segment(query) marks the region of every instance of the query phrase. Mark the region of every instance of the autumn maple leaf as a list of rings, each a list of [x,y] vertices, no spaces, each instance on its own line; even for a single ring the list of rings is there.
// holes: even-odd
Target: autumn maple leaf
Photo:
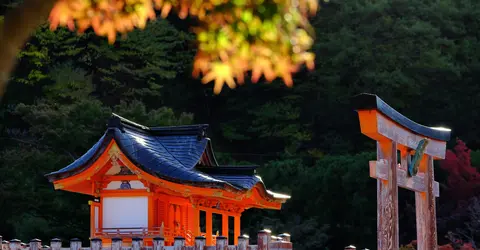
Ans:
[[[202,79],[202,84],[206,84],[212,81],[215,81],[214,86],[214,93],[218,94],[219,93],[220,93],[225,83],[232,89],[236,87],[236,84],[233,77],[233,71],[231,65],[217,62],[212,65],[212,68],[210,72]]]
[[[194,60],[192,76],[197,77],[203,75],[202,83],[214,82],[214,92],[218,94],[226,83],[231,89],[236,87],[235,78],[239,85],[243,83],[246,72],[252,71],[252,82],[257,83],[262,76],[270,83],[277,77],[281,77],[287,86],[293,86],[292,73],[296,72],[300,65],[305,64],[310,69],[314,68],[314,53],[307,52],[311,47],[313,42],[307,17],[309,12],[315,12],[319,4],[314,0],[298,0],[295,4],[289,0],[276,0],[275,4],[282,7],[276,9],[277,13],[268,18],[261,17],[256,10],[260,8],[266,8],[264,1],[248,0],[58,0],[50,14],[51,29],[55,29],[59,26],[68,26],[72,31],[77,25],[79,34],[91,27],[97,35],[107,37],[109,43],[114,43],[118,33],[124,34],[136,28],[144,28],[148,21],[156,18],[154,9],[159,9],[161,18],[165,18],[174,10],[181,19],[185,19],[189,14],[198,18],[200,25],[193,31],[197,34],[198,50]]]

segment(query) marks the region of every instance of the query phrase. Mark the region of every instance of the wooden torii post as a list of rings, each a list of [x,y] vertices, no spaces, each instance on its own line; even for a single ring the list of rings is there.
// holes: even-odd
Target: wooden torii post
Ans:
[[[374,94],[361,94],[353,97],[353,104],[358,113],[360,122],[361,132],[365,135],[377,141],[377,161],[369,161],[371,177],[377,179],[377,250],[399,250],[398,194],[398,186],[415,191],[417,240],[417,250],[437,250],[436,217],[435,198],[439,196],[439,185],[434,179],[433,159],[445,159],[446,143],[450,138],[451,129],[427,127],[416,123],[399,113]]]

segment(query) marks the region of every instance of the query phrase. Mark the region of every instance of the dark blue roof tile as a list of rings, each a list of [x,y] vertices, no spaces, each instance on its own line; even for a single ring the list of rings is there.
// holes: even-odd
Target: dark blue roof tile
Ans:
[[[229,183],[239,188],[244,189],[248,189],[246,190],[253,188],[257,183],[262,182],[261,179],[256,176],[240,175],[227,175],[221,174],[223,175],[217,174],[212,174],[211,176],[216,179],[218,179]]]
[[[208,172],[196,167],[206,149],[211,150],[210,142],[203,132],[207,125],[199,125],[175,127],[158,128],[150,128],[130,122],[122,118],[116,117],[117,121],[110,121],[108,130],[105,134],[89,151],[67,167],[47,175],[48,177],[74,172],[79,169],[87,167],[93,163],[93,159],[102,153],[105,148],[105,144],[114,139],[124,154],[135,164],[144,170],[159,177],[179,182],[194,184],[211,184],[224,186],[227,185],[240,189],[249,189],[262,180],[254,175],[253,168],[248,168],[248,175],[243,171],[237,172],[241,169],[218,167],[218,169],[224,169],[224,172]],[[217,166],[211,166],[213,169]]]

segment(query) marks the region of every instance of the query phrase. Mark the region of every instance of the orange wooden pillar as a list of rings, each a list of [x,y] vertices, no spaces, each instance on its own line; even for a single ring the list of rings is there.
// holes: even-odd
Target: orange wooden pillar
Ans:
[[[99,210],[98,215],[98,226],[97,228],[99,231],[103,231],[103,206],[101,202],[99,202],[98,205],[98,212]]]
[[[180,223],[179,228],[180,232],[181,230],[181,234],[180,236],[186,237],[186,235],[184,235],[183,228],[186,228],[187,225],[185,225],[184,207],[182,205],[178,205],[177,207],[178,213],[177,211],[178,217],[177,221]]]
[[[240,222],[240,218],[241,214],[238,214],[234,216],[234,245],[238,245],[238,238],[240,235],[241,231]]]
[[[426,192],[415,192],[416,210],[417,239],[425,239],[418,242],[417,249],[421,250],[430,249],[437,249],[437,233],[435,200],[436,198],[433,187],[434,181],[434,168],[433,157],[424,155],[419,167],[419,172],[424,173],[424,182],[427,189]]]
[[[167,226],[172,234],[174,231],[175,226],[174,224],[175,216],[175,212],[174,205],[170,203],[169,205],[168,218],[168,226]]]
[[[212,232],[212,222],[213,218],[212,217],[212,213],[210,210],[206,210],[206,242],[207,246],[212,246],[213,241],[212,240],[213,233]]]
[[[175,237],[178,236],[184,236],[181,233],[180,229],[181,229],[181,214],[180,206],[176,205],[174,205],[174,227]]]
[[[228,241],[229,233],[229,225],[228,221],[229,217],[228,214],[224,214],[226,213],[222,214],[222,236],[228,237],[227,238]]]
[[[193,207],[191,208],[192,212],[192,221],[193,219],[192,226],[192,232],[194,237],[200,236],[201,232],[200,227],[200,210],[195,207]]]
[[[155,200],[153,196],[149,196],[148,199],[148,228],[152,228],[154,226],[155,216],[156,218],[155,213],[156,211],[154,201],[155,203]]]
[[[92,238],[98,229],[99,231],[102,227],[102,208],[100,203],[95,201],[89,201],[88,203],[90,206],[90,224],[91,236]]]
[[[90,228],[91,234],[90,232],[90,237],[94,237],[95,229],[95,209],[94,202],[92,201],[88,201],[88,203],[90,206]]]

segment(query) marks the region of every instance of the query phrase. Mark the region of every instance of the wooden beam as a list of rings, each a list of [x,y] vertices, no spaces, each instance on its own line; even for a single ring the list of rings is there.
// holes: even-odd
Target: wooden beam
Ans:
[[[195,196],[190,198],[191,204],[205,211],[210,211],[216,214],[226,214],[232,216],[241,213],[245,210],[245,203],[241,202],[232,202],[232,201],[219,198],[213,198],[205,197]]]
[[[362,133],[377,141],[382,141],[391,140],[397,143],[398,148],[406,147],[406,148],[415,150],[419,142],[426,137],[414,133],[394,122],[376,110],[361,110],[363,111],[358,111]],[[430,155],[438,159],[444,159],[446,150],[446,142],[429,138],[429,143],[425,150],[425,154]]]
[[[219,214],[223,215],[223,214],[234,217],[235,216],[239,215],[242,213],[229,212],[212,208],[200,206],[196,207],[201,210],[206,212],[208,211],[212,213],[213,214]]]
[[[128,190],[103,190],[100,192],[100,196],[105,197],[122,197],[141,196],[154,196],[154,193],[148,192],[147,190],[143,189],[132,189]]]
[[[160,198],[158,199],[167,200],[171,200],[177,204],[182,205],[190,203],[188,199],[183,197],[181,192],[176,192],[170,189],[168,189],[156,186],[157,185],[153,185],[152,189],[155,194],[156,195]]]
[[[405,188],[415,192],[427,192],[426,181],[423,173],[419,173],[418,175],[411,177],[408,176],[407,170],[400,168],[397,164],[397,185],[403,188]],[[369,161],[370,173],[370,177],[383,180],[388,181],[388,173],[390,166],[388,160],[384,159],[381,159],[377,161]],[[435,181],[433,183],[433,194],[435,197],[439,197],[439,183]]]
[[[398,197],[397,172],[397,152],[396,143],[391,141],[385,141],[381,142],[377,142],[377,157],[380,159],[388,159],[389,165],[388,164],[387,180],[377,179],[377,228],[378,232],[377,247],[378,250],[392,250],[399,249]]]
[[[142,179],[138,177],[140,176],[134,175],[105,175],[103,176],[102,177],[102,181],[107,182],[115,181],[132,180],[140,180]]]

